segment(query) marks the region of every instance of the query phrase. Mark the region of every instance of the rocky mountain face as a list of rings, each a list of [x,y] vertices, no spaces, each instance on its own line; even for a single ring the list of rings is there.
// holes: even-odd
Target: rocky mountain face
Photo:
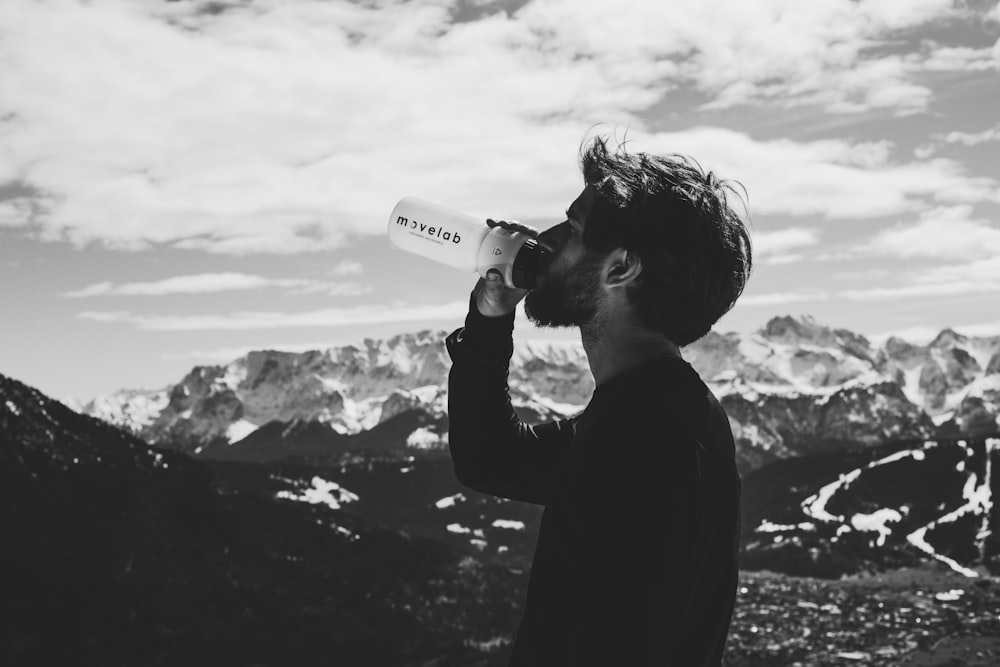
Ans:
[[[949,432],[979,434],[995,432],[998,426],[997,417],[1000,412],[1000,337],[980,338],[964,336],[946,328],[926,346],[915,346],[896,338],[889,338],[875,359],[878,370],[901,386],[910,400],[934,417],[935,421]]]
[[[852,442],[873,443],[896,438],[928,438],[940,434],[986,435],[1000,430],[1000,338],[970,338],[946,329],[928,345],[914,345],[893,337],[877,347],[858,334],[821,325],[810,318],[776,317],[754,334],[711,333],[685,349],[683,353],[724,403],[733,427],[741,470],[748,471],[789,456],[839,447]],[[225,365],[196,367],[177,384],[158,391],[126,391],[92,400],[82,411],[129,429],[147,441],[177,447],[194,455],[237,457],[244,439],[271,421],[284,425],[315,420],[341,436],[359,435],[394,417],[416,411],[426,416],[406,444],[428,450],[447,442],[446,381],[450,361],[443,343],[445,332],[426,331],[303,354],[260,350]],[[579,344],[534,341],[516,346],[509,378],[513,403],[527,421],[567,417],[583,409],[593,390],[593,380]]]

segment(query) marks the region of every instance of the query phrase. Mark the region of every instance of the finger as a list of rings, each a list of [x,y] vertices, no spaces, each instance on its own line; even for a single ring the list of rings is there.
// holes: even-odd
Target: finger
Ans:
[[[508,229],[528,235],[532,237],[537,237],[538,232],[534,229],[517,221],[512,221],[505,223]]]

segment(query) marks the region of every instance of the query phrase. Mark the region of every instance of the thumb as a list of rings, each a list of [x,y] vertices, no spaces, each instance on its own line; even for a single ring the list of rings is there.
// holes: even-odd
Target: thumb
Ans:
[[[491,269],[487,271],[485,282],[485,294],[492,300],[498,301],[504,298],[506,286],[502,275],[497,269]]]

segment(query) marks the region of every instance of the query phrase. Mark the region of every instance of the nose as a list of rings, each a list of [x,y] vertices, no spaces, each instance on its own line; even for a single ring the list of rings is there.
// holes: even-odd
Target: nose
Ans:
[[[536,240],[542,245],[546,247],[553,252],[557,250],[565,238],[569,224],[567,220],[566,222],[556,224],[539,234]]]

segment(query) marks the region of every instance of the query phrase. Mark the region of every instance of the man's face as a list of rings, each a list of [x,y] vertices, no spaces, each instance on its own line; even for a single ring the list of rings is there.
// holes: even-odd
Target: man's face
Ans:
[[[571,205],[567,212],[567,220],[543,232],[537,240],[552,250],[548,263],[538,277],[536,288],[525,297],[525,313],[531,321],[540,326],[582,326],[591,320],[597,312],[600,297],[602,256],[585,248],[583,241],[583,232],[589,216],[593,209],[597,194],[588,186]]]

